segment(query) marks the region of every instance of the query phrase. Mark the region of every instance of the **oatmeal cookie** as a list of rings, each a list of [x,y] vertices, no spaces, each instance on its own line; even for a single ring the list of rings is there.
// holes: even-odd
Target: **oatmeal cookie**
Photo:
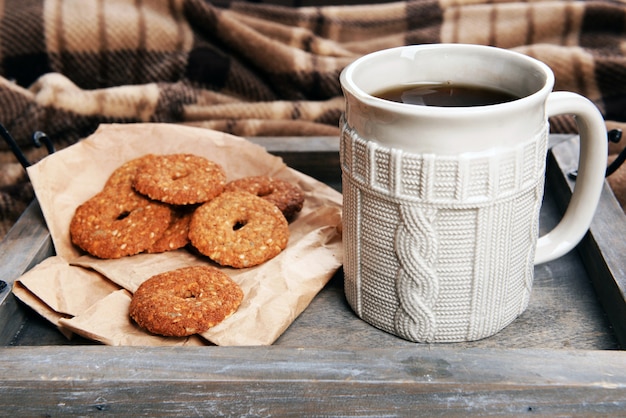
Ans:
[[[174,207],[172,210],[172,219],[167,229],[157,240],[157,241],[146,250],[147,253],[160,253],[174,250],[185,247],[189,242],[188,234],[190,221],[193,214],[193,208],[186,207]]]
[[[288,220],[303,208],[304,194],[300,188],[286,181],[280,179],[267,176],[251,176],[234,180],[226,184],[225,191],[242,190],[256,195],[270,202],[277,206]]]
[[[278,254],[286,247],[289,237],[288,223],[283,215],[276,206],[251,193],[239,191],[233,191],[224,193],[196,209],[192,218],[190,226],[189,237],[192,244],[200,252],[219,264],[239,268],[252,267],[272,258]]]
[[[208,266],[192,266],[170,271],[153,276],[140,285],[132,297],[129,312],[130,316],[139,326],[159,335],[181,337],[203,332],[223,321],[237,310],[243,298],[243,293],[239,285],[226,274],[216,268]]]
[[[220,165],[203,157],[191,154],[170,154],[166,155],[155,155],[151,157],[149,164],[144,164],[138,169],[132,185],[138,192],[156,200],[175,205],[186,205],[207,202],[222,192],[226,181],[225,173]]]
[[[169,206],[146,198],[131,190],[124,194],[116,186],[106,189],[89,199],[77,208],[70,222],[70,235],[72,243],[94,256],[105,259],[118,258],[125,256],[137,254],[149,248],[165,231],[171,222],[172,211]]]
[[[132,190],[135,177],[139,168],[150,161],[153,156],[151,153],[146,155],[130,160],[120,166],[110,175],[105,184],[104,189],[113,188],[123,188],[126,190]]]

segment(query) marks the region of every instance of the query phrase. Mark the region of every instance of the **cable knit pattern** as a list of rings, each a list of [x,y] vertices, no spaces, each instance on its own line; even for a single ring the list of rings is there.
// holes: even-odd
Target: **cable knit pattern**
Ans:
[[[514,147],[497,152],[465,154],[458,156],[440,156],[410,153],[388,148],[362,138],[343,121],[341,155],[344,201],[345,290],[348,301],[357,314],[372,325],[411,341],[424,342],[470,341],[493,335],[514,320],[527,306],[532,286],[534,254],[538,228],[538,216],[543,193],[548,125],[536,136]]]
[[[436,211],[431,209],[425,210],[407,205],[400,206],[401,222],[398,226],[394,248],[396,249],[399,265],[398,276],[396,287],[399,305],[396,311],[395,327],[400,334],[416,341],[429,341],[434,339],[436,320],[434,310],[434,303],[437,299],[439,287],[439,282],[435,268],[436,262],[438,242],[437,234],[434,223]]]

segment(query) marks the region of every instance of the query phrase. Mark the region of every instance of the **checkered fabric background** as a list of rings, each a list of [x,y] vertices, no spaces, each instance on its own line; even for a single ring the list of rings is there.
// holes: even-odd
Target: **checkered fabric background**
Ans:
[[[556,72],[556,90],[569,90],[583,94],[595,102],[605,116],[609,129],[626,123],[626,4],[612,1],[419,0],[375,3],[345,2],[343,6],[324,5],[329,1],[277,1],[273,3],[184,0],[4,0],[0,2],[0,121],[13,135],[33,162],[47,153],[31,146],[31,136],[37,129],[45,132],[60,149],[92,133],[99,123],[167,122],[211,128],[243,136],[276,135],[286,136],[339,135],[338,121],[344,105],[338,80],[339,72],[356,57],[379,49],[415,43],[457,42],[493,45],[516,50],[544,61]],[[24,171],[4,144],[0,144],[0,237],[5,233],[34,196]],[[575,132],[574,120],[564,117],[551,121],[553,132]],[[622,189],[619,171],[613,184],[616,189]]]

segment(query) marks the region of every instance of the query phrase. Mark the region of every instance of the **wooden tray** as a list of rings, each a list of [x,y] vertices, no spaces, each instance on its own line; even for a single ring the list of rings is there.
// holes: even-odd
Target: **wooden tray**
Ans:
[[[361,415],[406,415],[416,411],[427,416],[450,415],[590,414],[621,415],[626,409],[626,353],[620,349],[626,345],[625,253],[626,221],[622,210],[607,185],[591,230],[575,252],[535,268],[535,281],[529,309],[511,325],[493,337],[476,342],[457,344],[413,344],[380,331],[358,319],[345,302],[341,270],[272,347],[107,347],[79,338],[70,341],[20,302],[6,289],[0,292],[0,410],[7,415],[95,414],[99,412],[126,415]],[[34,201],[0,245],[1,279],[12,285],[14,280],[37,263],[54,253],[39,207]],[[341,186],[337,138],[254,138],[271,152],[281,156],[290,166],[315,177],[340,190]],[[546,231],[556,223],[570,195],[573,183],[564,175],[576,164],[575,138],[553,136],[550,143],[556,144],[548,160],[546,195],[541,214],[541,230]]]

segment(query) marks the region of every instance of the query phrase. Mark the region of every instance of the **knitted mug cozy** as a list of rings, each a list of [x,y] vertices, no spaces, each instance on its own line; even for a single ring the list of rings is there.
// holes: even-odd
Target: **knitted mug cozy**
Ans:
[[[512,147],[452,156],[410,153],[363,139],[342,120],[341,157],[344,203],[343,213],[345,261],[344,265],[345,291],[348,302],[359,317],[380,329],[414,342],[452,342],[477,340],[497,333],[526,309],[532,286],[539,214],[543,193],[548,133],[547,123],[536,136]]]

